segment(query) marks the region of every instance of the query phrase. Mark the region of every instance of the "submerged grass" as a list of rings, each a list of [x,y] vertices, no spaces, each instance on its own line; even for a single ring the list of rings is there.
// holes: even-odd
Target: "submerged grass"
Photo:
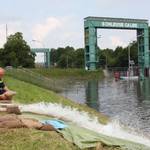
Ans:
[[[35,68],[37,69],[32,69],[32,71],[33,71],[49,78],[70,78],[87,80],[88,79],[96,79],[94,78],[98,79],[104,77],[103,71],[100,69],[96,71],[87,71],[83,69],[63,69],[53,68],[55,69],[49,68],[50,69],[42,68]]]
[[[69,86],[71,81],[72,82],[76,80],[80,81],[83,80],[99,79],[103,77],[103,72],[102,70],[94,71],[86,71],[82,69],[54,69],[48,68],[50,69],[45,68],[35,69],[27,69],[21,68],[23,69],[7,69],[6,74],[7,75],[17,79],[23,81],[36,85],[43,88],[57,92],[59,92],[63,90],[67,83]]]

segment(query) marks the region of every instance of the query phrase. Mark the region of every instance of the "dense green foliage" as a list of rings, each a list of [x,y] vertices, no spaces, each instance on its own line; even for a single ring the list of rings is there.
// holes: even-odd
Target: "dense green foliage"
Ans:
[[[119,46],[114,50],[110,49],[99,50],[99,66],[103,66],[107,65],[109,67],[127,67],[128,65],[128,53],[130,48],[130,59],[134,61],[135,65],[139,64],[138,63],[138,53],[137,42],[133,41],[133,42],[129,44],[131,45],[124,48]]]
[[[13,35],[10,35],[7,40],[8,41],[4,44],[4,48],[2,49],[0,49],[0,65],[5,66],[11,66],[16,67],[20,66],[25,67],[34,67],[34,60],[35,54],[31,52],[31,50],[29,46],[28,46],[26,42],[23,38],[23,37],[22,33],[18,32]]]
[[[63,48],[53,49],[51,51],[51,63],[54,67],[55,66],[62,68],[83,68],[84,66],[84,49],[82,48],[76,50],[72,47],[66,46],[68,47]]]
[[[51,54],[51,64],[56,67],[63,68],[83,68],[84,66],[84,49],[82,48],[78,49],[74,49],[73,47],[70,47],[68,46],[64,48],[52,49]],[[128,65],[128,52],[129,46],[125,47],[125,48],[118,46],[115,50],[109,49],[99,49],[98,47],[98,54],[99,62],[98,67],[103,67],[106,65],[110,67],[127,67]],[[136,66],[138,62],[138,60],[137,54],[138,54],[137,42],[133,41],[134,42],[130,43],[130,51],[131,60],[134,60],[135,64]]]
[[[149,51],[150,49],[150,26],[149,28]]]

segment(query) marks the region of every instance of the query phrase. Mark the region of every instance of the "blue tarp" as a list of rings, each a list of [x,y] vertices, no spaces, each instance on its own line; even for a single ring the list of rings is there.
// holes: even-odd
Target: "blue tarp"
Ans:
[[[56,120],[52,119],[50,120],[45,120],[41,121],[41,123],[46,124],[52,125],[55,129],[63,129],[69,126],[67,126],[67,123],[66,125],[63,121],[59,120]]]

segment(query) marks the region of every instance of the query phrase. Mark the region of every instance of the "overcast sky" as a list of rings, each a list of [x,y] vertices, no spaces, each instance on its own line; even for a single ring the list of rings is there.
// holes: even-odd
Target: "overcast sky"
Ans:
[[[5,26],[8,25],[8,34],[12,34],[19,31],[23,33],[25,39],[31,47],[47,47],[51,48],[64,47],[68,45],[77,48],[84,47],[84,36],[83,30],[84,25],[83,19],[88,16],[107,17],[131,18],[142,19],[146,19],[150,20],[150,0],[1,0],[0,9],[0,47],[2,47],[6,40]],[[126,46],[130,41],[135,40],[136,35],[136,31],[120,30],[101,30],[99,28],[98,33],[102,37],[98,39],[98,45],[102,48],[114,48],[119,45],[122,46]],[[33,39],[41,42],[32,42]]]

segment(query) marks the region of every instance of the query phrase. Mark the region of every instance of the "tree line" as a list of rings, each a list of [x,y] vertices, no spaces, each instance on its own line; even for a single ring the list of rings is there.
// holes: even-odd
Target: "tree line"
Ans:
[[[36,54],[32,52],[30,47],[24,39],[22,33],[18,32],[13,35],[9,36],[6,43],[4,44],[4,48],[0,48],[0,66],[11,66],[16,67],[23,66],[21,67],[31,68],[35,67],[35,58]],[[64,48],[60,47],[56,49],[52,48],[50,54],[50,59],[51,65],[52,67],[65,68],[84,68],[85,57],[84,56],[84,48],[80,48],[76,49],[70,46],[68,46]],[[97,54],[98,54],[97,58],[99,62],[97,67],[103,67],[107,65],[109,67],[127,67],[128,65],[128,56],[129,44],[127,47],[123,47],[119,46],[114,49],[101,49],[97,46]],[[138,42],[134,41],[130,44],[130,54],[131,60],[133,60],[136,66],[138,63],[138,50],[137,43]]]
[[[66,46],[68,47],[62,48],[52,49],[51,52],[51,65],[56,67],[65,68],[84,68],[84,61],[85,63],[84,54],[84,50],[83,48],[75,49],[72,47]],[[103,67],[107,65],[109,67],[127,67],[128,65],[128,54],[129,46],[128,46],[124,48],[120,46],[118,46],[115,50],[111,49],[103,49],[97,48],[98,54],[98,58],[99,64],[98,62],[98,67]],[[137,43],[136,41],[132,41],[134,42],[130,43],[130,54],[131,60],[133,60],[136,66],[138,62],[138,56]]]

